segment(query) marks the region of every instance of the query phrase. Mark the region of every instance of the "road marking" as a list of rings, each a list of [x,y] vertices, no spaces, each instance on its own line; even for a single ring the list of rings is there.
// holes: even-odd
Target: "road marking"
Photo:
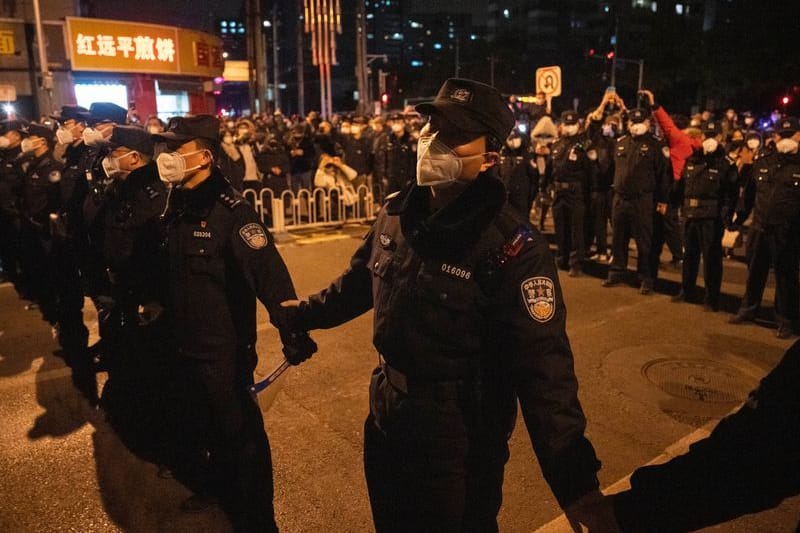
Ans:
[[[299,245],[304,245],[348,239],[352,238],[348,235],[339,233],[338,234],[334,234],[312,235],[311,237],[303,238],[299,238],[293,243]]]

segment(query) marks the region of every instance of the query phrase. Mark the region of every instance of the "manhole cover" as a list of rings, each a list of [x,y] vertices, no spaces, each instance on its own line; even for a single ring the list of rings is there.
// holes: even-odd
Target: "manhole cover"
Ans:
[[[735,403],[744,401],[755,386],[753,379],[733,368],[711,361],[699,359],[659,359],[645,364],[642,370],[643,375],[652,383],[665,392],[675,397],[705,402],[720,403]]]

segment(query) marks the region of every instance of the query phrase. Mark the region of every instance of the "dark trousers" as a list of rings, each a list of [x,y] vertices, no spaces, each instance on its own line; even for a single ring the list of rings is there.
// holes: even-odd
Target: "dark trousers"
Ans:
[[[238,368],[231,357],[223,360],[184,359],[181,365],[181,375],[186,391],[187,418],[189,423],[187,448],[197,450],[205,447],[209,453],[208,469],[198,474],[210,491],[219,497],[223,507],[230,517],[237,532],[277,532],[277,527],[274,520],[272,463],[269,444],[259,407],[246,389],[252,382],[252,369]]]
[[[22,288],[18,286],[19,276],[20,235],[18,227],[18,219],[16,222],[4,217],[0,217],[0,265],[8,280],[16,286],[18,291]]]
[[[640,280],[644,282],[652,283],[654,278],[650,268],[650,254],[653,235],[653,216],[654,206],[651,194],[644,194],[640,196],[627,199],[616,193],[613,198],[612,211],[612,248],[613,260],[609,269],[609,279],[619,279],[627,269],[628,257],[628,246],[630,239],[634,237],[637,247],[637,270]]]
[[[470,409],[457,399],[433,398],[424,399],[406,395],[394,389],[380,370],[375,370],[370,389],[371,413],[365,422],[364,453],[365,471],[375,528],[378,533],[437,532],[435,533],[498,532],[496,517],[502,501],[503,470],[508,457],[508,448],[505,436],[497,432],[497,438],[476,434],[474,421],[470,417]]]
[[[747,248],[748,272],[745,293],[738,313],[752,319],[760,306],[770,267],[774,264],[776,285],[775,296],[775,316],[779,326],[791,326],[798,318],[798,274],[800,255],[799,235],[787,227],[762,229],[752,228],[748,231]]]
[[[722,220],[717,219],[687,219],[685,223],[684,234],[685,251],[682,272],[682,289],[688,298],[695,290],[701,256],[703,261],[705,293],[704,303],[713,307],[718,306],[722,276],[722,247],[721,242],[723,230]]]
[[[568,189],[557,189],[553,206],[553,213],[555,225],[557,249],[556,261],[560,268],[579,267],[581,262],[585,260],[585,244],[584,229],[586,208],[580,183],[575,183]]]
[[[22,241],[21,255],[22,279],[23,286],[30,289],[30,298],[38,304],[44,320],[54,326],[58,321],[57,288],[56,271],[58,267],[54,260],[52,239],[41,228],[29,223],[23,225],[21,237]]]
[[[591,232],[588,239],[587,248],[594,241],[598,255],[608,253],[608,242],[607,238],[608,228],[608,223],[610,216],[612,196],[610,191],[596,191],[591,193]]]
[[[668,206],[666,215],[662,215],[654,210],[653,219],[653,236],[650,253],[650,271],[653,279],[657,278],[660,265],[660,257],[665,243],[670,250],[673,260],[679,260],[683,259],[683,245],[680,233],[680,224],[677,217],[677,208]]]

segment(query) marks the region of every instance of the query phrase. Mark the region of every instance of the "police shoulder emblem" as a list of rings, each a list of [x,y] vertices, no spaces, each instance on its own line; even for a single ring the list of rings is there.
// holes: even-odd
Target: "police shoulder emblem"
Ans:
[[[547,322],[552,319],[555,313],[555,289],[553,281],[547,277],[533,277],[522,282],[521,287],[523,302],[530,315],[535,321],[543,323]]]
[[[266,247],[269,241],[268,237],[264,229],[258,223],[249,223],[242,227],[238,232],[247,245],[256,250]]]
[[[391,248],[393,243],[393,239],[389,235],[385,233],[381,233],[379,236],[379,240],[382,248],[386,249],[390,249]]]

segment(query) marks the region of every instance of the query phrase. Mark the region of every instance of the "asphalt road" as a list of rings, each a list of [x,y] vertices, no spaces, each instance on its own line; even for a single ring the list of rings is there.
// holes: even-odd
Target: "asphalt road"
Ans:
[[[746,272],[743,264],[726,260],[723,312],[706,314],[699,305],[670,303],[666,291],[676,291],[677,272],[666,271],[655,295],[641,296],[633,287],[601,288],[599,276],[561,277],[581,398],[588,420],[588,434],[604,464],[600,474],[602,487],[609,487],[694,432],[713,423],[733,409],[779,359],[791,342],[776,339],[767,322],[733,327],[726,322],[741,296]],[[219,509],[197,515],[182,514],[176,507],[190,492],[175,480],[158,478],[156,467],[130,452],[106,422],[103,411],[91,409],[71,386],[69,369],[58,355],[48,327],[33,310],[28,312],[9,285],[0,286],[0,421],[0,532],[10,533],[62,531],[87,532],[228,532],[229,524]],[[282,532],[367,532],[372,530],[361,459],[362,426],[368,407],[367,384],[377,357],[371,345],[371,312],[339,328],[314,333],[321,352],[301,367],[289,369],[265,421],[270,437],[275,468],[275,507]],[[543,526],[557,531],[560,511],[539,470],[521,419],[511,442],[512,455],[507,468],[500,528],[503,532],[532,532]],[[300,295],[318,291],[345,268],[365,228],[349,228],[343,232],[312,235],[281,246]],[[706,530],[718,532],[795,532],[800,518],[800,498],[795,497],[775,509]],[[277,362],[277,333],[259,310],[259,373],[266,374]],[[86,317],[96,334],[96,319],[87,301]]]

